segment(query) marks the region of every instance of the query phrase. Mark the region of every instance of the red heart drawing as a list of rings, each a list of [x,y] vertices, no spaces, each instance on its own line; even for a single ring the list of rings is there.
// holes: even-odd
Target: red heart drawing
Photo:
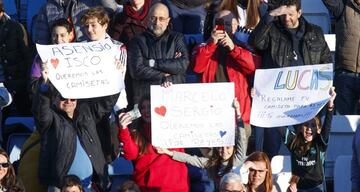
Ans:
[[[166,113],[166,107],[164,106],[159,106],[161,107],[156,107],[155,110],[156,113],[164,117]]]
[[[59,63],[59,59],[57,58],[55,59],[51,59],[51,61],[50,59],[51,63],[55,69],[56,69]]]

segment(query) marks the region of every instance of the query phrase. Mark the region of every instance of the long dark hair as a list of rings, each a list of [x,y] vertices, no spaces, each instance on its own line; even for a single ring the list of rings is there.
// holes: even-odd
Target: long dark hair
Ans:
[[[139,118],[131,124],[131,128],[130,132],[132,137],[137,145],[139,149],[139,156],[143,154],[148,153],[148,146],[151,142],[144,136],[145,129],[144,131],[144,125],[147,123],[141,118]],[[142,105],[144,102],[145,101],[150,101],[150,97],[148,96],[143,96],[139,101],[139,110],[141,110],[142,106]]]
[[[10,162],[9,157],[6,152],[6,151],[1,148],[0,149],[0,155],[1,155],[5,156],[9,165],[6,175],[2,178],[0,182],[1,182],[1,186],[5,188],[7,191],[16,192],[23,192],[24,190],[18,184],[16,178],[15,171],[13,166]]]
[[[299,124],[295,126],[296,134],[295,139],[291,142],[290,147],[291,150],[292,148],[295,152],[296,153],[303,155],[309,150],[311,146],[313,141],[307,142],[305,142],[305,140],[301,127],[304,124]],[[321,119],[319,115],[318,115],[309,121],[315,120],[317,127],[321,127],[322,126]],[[315,131],[317,131],[316,129]],[[313,134],[314,136],[314,133]]]
[[[222,177],[224,174],[228,173],[232,170],[233,166],[234,155],[235,153],[235,148],[230,158],[227,160],[228,162],[222,174],[219,174],[222,162],[222,158],[219,154],[219,149],[218,147],[214,147],[212,153],[212,154],[207,162],[206,167],[208,171],[210,177],[215,180]]]

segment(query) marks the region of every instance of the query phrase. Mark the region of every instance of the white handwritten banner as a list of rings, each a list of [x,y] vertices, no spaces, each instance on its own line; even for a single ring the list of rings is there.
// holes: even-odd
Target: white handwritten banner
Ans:
[[[235,116],[232,104],[234,97],[234,83],[207,83],[205,84],[176,84],[166,88],[158,86],[151,86],[151,110],[152,144],[155,146],[170,148],[193,147],[210,147],[229,146],[234,145],[235,135]]]
[[[313,118],[329,100],[329,90],[332,85],[333,75],[333,64],[321,64],[319,65],[310,65],[295,67],[280,68],[276,69],[256,70],[255,77],[254,87],[257,93],[253,99],[250,123],[253,125],[261,127],[275,127],[293,125],[305,122]]]
[[[120,92],[124,87],[123,77],[120,70],[116,69],[115,58],[119,53],[119,48],[112,43],[110,39],[108,39],[101,41],[90,42],[84,43],[73,43],[53,45],[41,45],[37,44],[37,49],[42,61],[46,62],[49,72],[49,79],[59,92],[66,98],[77,98],[75,99],[97,97],[111,95]]]

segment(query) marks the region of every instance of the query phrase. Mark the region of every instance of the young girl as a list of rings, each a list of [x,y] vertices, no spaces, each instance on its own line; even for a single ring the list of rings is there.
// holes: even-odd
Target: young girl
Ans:
[[[124,158],[128,160],[132,160],[134,165],[134,170],[132,178],[140,188],[142,192],[152,191],[171,192],[178,192],[189,191],[188,178],[188,173],[186,165],[183,163],[173,160],[166,155],[156,153],[151,143],[151,127],[150,104],[150,98],[141,98],[139,107],[141,115],[140,123],[134,125],[134,129],[129,130],[128,125],[133,121],[133,117],[128,113],[121,113],[119,116],[119,136],[118,134],[119,141],[123,143]],[[183,148],[172,149],[179,152],[184,152]]]
[[[214,148],[212,154],[209,158],[205,157],[192,156],[183,152],[175,151],[162,148],[157,148],[158,153],[162,154],[166,154],[172,157],[172,159],[182,162],[184,162],[200,168],[206,168],[208,171],[211,178],[215,181],[215,185],[218,190],[218,188],[221,177],[227,173],[231,172],[242,165],[244,161],[246,156],[247,142],[247,138],[245,134],[244,124],[243,124],[240,113],[240,107],[238,102],[236,98],[234,100],[234,106],[236,110],[237,118],[237,126],[238,128],[236,138],[236,142],[235,146],[227,146]]]
[[[333,86],[330,90],[331,97],[326,107],[326,114],[323,126],[321,124],[321,120],[319,116],[317,116],[306,122],[295,126],[296,132],[285,129],[278,129],[284,140],[287,147],[291,153],[291,158],[292,174],[300,179],[296,182],[291,182],[288,190],[292,191],[305,192],[309,191],[314,192],[319,192],[326,191],[324,176],[324,160],[327,147],[333,113],[334,101],[336,94]]]

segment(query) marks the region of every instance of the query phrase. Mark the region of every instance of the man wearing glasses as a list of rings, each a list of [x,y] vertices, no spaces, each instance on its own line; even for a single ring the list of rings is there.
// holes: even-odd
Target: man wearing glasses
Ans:
[[[148,23],[146,31],[132,40],[129,44],[127,65],[132,79],[132,83],[134,94],[134,103],[138,102],[140,97],[150,94],[150,85],[157,85],[162,84],[166,87],[174,83],[185,83],[185,75],[188,64],[188,56],[186,47],[183,41],[183,36],[179,33],[173,31],[168,28],[169,22],[170,21],[168,8],[163,3],[156,3],[151,7],[147,17]]]

